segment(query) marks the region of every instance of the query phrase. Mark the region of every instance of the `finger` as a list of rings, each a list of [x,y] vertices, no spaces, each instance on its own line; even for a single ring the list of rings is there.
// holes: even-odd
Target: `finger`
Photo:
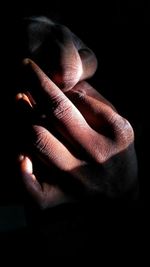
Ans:
[[[46,114],[39,110],[37,105],[33,97],[28,90],[26,93],[18,93],[15,98],[16,100],[16,104],[17,110],[18,115],[20,115],[20,123],[24,124],[24,126],[28,125],[28,126],[32,123],[39,122],[43,123],[43,120],[44,122],[46,118]]]
[[[116,112],[116,111],[112,104],[107,100],[89,84],[88,83],[84,81],[77,84],[73,89],[66,93],[67,97],[71,100],[81,113],[84,117],[89,125],[94,129],[98,131],[101,131],[103,126],[107,126],[110,122],[110,118],[117,113]]]
[[[65,95],[43,72],[32,60],[29,59],[24,62],[29,65],[31,69],[42,86],[38,88],[35,98],[37,103],[43,102],[47,109],[47,113],[49,116],[53,116],[53,118],[57,127],[66,138],[71,139],[73,143],[79,145],[87,150],[91,151],[91,139],[94,138],[95,132],[89,126],[84,118],[79,111]],[[89,141],[90,138],[90,143]]]
[[[78,51],[75,46],[73,42],[71,32],[66,26],[57,24],[54,28],[54,40],[55,38],[53,50],[49,48],[53,55],[54,63],[53,62],[49,62],[50,68],[51,69],[54,65],[56,69],[51,72],[50,75],[51,79],[56,83],[59,88],[66,92],[67,91],[74,87],[76,83],[80,80],[80,76],[81,77],[83,72],[81,60]]]
[[[33,98],[29,92],[26,92],[26,94],[24,93],[18,93],[15,98],[16,98],[16,102],[19,103],[17,102],[23,101],[23,103],[25,103],[32,108],[34,107],[36,103],[35,102]]]
[[[52,164],[59,169],[66,171],[68,171],[68,168],[74,169],[75,168],[80,164],[80,161],[76,159],[68,149],[48,130],[44,127],[47,125],[47,119],[43,118],[44,122],[42,124],[42,120],[38,118],[38,122],[40,122],[40,125],[35,125],[35,119],[31,126],[30,121],[27,121],[24,126],[23,129],[21,136],[21,142],[23,138],[25,145],[26,143],[26,148],[30,145],[35,148],[41,158],[46,162],[47,162],[47,165]],[[20,94],[16,96],[17,99],[26,105],[25,107],[30,108],[30,104],[29,100],[25,94]],[[25,122],[27,118],[28,120],[28,118],[25,113]],[[48,122],[50,122],[49,119]],[[63,157],[60,156],[63,155]],[[33,107],[32,110],[33,112]]]
[[[91,50],[88,48],[83,48],[78,51],[81,59],[82,65],[82,74],[80,78],[80,81],[82,81],[89,78],[93,76],[97,68],[97,64],[98,65],[96,57],[92,50]]]
[[[28,192],[33,198],[41,207],[42,208],[52,207],[54,206],[68,201],[67,197],[64,194],[57,186],[53,185],[48,185],[47,183],[43,183],[42,187],[33,173],[33,168],[31,159],[29,159],[29,157],[21,155],[19,159],[19,165],[21,176]]]
[[[16,129],[15,134],[16,144],[19,152],[20,151],[26,151],[31,148],[30,147],[31,131],[31,128],[30,130],[32,124],[35,120],[35,115],[34,113],[32,104],[26,94],[22,93],[18,93],[15,98],[16,102],[15,109],[15,127]]]
[[[32,162],[27,156],[21,155],[19,157],[19,171],[23,180],[24,183],[26,187],[28,192],[39,202],[41,201],[42,197],[42,188],[38,181],[37,180],[33,173],[33,169]]]
[[[27,95],[27,94],[19,92],[15,97],[16,103],[15,109],[16,107],[16,117],[19,119],[18,124],[22,126],[24,125],[24,126],[28,124],[26,123],[32,122],[34,114],[34,110],[35,102],[33,102],[32,98]]]
[[[82,64],[82,74],[80,78],[80,81],[82,81],[86,79],[91,77],[95,72],[98,64],[97,59],[95,55],[92,50],[87,47],[82,41],[82,40],[77,37],[74,33],[70,33],[72,34],[72,38],[75,46],[80,56]]]
[[[117,153],[128,147],[129,145],[133,143],[134,139],[134,133],[132,127],[128,121],[124,118],[118,114],[116,110],[110,102],[108,101],[100,94],[86,82],[81,82],[75,86],[72,90],[67,93],[67,95],[83,115],[89,125],[97,132],[107,137],[114,142],[115,148],[109,142],[109,140],[105,139],[99,137],[99,141],[100,139],[104,148],[109,148],[110,151],[115,151]]]
[[[106,118],[109,119],[109,123],[107,125],[110,131],[111,127],[112,127],[111,135],[105,135],[100,132],[100,134],[91,128],[82,115],[79,111],[72,103],[64,94],[43,72],[32,60],[28,59],[25,63],[28,64],[38,80],[40,82],[41,86],[37,92],[39,93],[40,99],[43,103],[47,104],[48,111],[47,111],[49,115],[52,115],[55,121],[55,125],[57,125],[60,132],[64,135],[67,140],[72,142],[76,148],[81,148],[79,149],[95,161],[99,163],[102,163],[106,161],[113,155],[121,151],[128,146],[130,141],[133,141],[133,132],[131,127],[129,123],[120,116],[109,107],[107,105],[103,106],[105,109],[104,116],[106,113]],[[37,103],[39,103],[39,99],[37,99]]]
[[[27,25],[28,48],[33,58],[44,68],[44,72],[53,80],[55,84],[65,91],[70,89],[78,82],[82,73],[82,66],[80,57],[78,51],[75,46],[73,42],[71,33],[69,29],[65,26],[54,22],[48,19],[44,20],[41,17],[40,19],[31,17],[26,20]],[[39,38],[41,35],[47,37],[45,38]]]
[[[115,111],[117,112],[115,107],[113,106],[111,102],[110,102],[95,89],[87,82],[85,81],[81,81],[83,82],[80,82],[69,91],[65,93],[68,98],[71,99],[72,95],[75,96],[79,95],[78,99],[81,99],[82,100],[82,97],[87,96],[89,96],[103,103],[104,103],[109,106]],[[83,102],[81,101],[80,101],[81,104]]]
[[[81,163],[67,148],[64,144],[60,141],[51,133],[45,128],[43,126],[37,125],[33,125],[32,145],[34,150],[42,160],[48,167],[51,163],[51,165],[64,172],[68,172],[73,169],[75,169],[79,167]]]

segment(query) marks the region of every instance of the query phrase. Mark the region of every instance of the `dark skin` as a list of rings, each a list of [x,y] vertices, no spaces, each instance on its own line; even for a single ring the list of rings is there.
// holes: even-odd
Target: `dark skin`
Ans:
[[[42,69],[42,61],[33,53],[32,59],[28,59],[24,60],[25,69],[28,69],[35,82],[35,86],[23,93],[17,94],[17,101],[23,101],[30,109],[30,113],[33,119],[29,122],[29,126],[32,133],[29,141],[32,148],[28,153],[23,151],[19,157],[19,169],[24,183],[28,192],[39,205],[43,208],[51,207],[66,202],[75,201],[84,196],[89,196],[97,194],[102,194],[109,198],[119,197],[125,194],[133,187],[137,180],[137,164],[134,146],[134,133],[132,127],[128,121],[117,113],[116,109],[99,93],[85,80],[93,75],[97,66],[97,61],[93,52],[81,43],[77,45],[74,40],[75,38],[67,27],[60,26],[59,31],[55,31],[55,43],[60,50],[61,59],[55,58],[59,66],[55,65],[55,71],[53,68],[49,71],[43,67],[44,71]],[[46,168],[47,172],[44,178],[41,169],[38,173],[38,166],[35,162],[42,163],[43,168]]]

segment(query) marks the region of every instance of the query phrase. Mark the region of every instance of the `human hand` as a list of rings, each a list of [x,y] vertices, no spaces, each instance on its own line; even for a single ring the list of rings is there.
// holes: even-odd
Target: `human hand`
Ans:
[[[119,197],[125,194],[133,186],[136,181],[137,175],[137,166],[136,157],[134,149],[134,135],[133,130],[129,122],[118,114],[112,105],[85,81],[78,83],[70,90],[65,93],[61,91],[39,67],[30,59],[25,62],[38,84],[36,88],[31,88],[30,94],[24,98],[20,94],[20,98],[31,106],[31,112],[34,118],[39,118],[32,121],[32,140],[30,140],[32,145],[32,152],[21,157],[19,165],[21,175],[28,191],[39,204],[43,208],[50,207],[64,202],[76,200],[83,196],[101,194],[110,197]],[[41,173],[37,171],[38,165],[34,166],[33,159],[36,155],[46,168],[48,177],[41,177]]]
[[[61,24],[55,22],[46,17],[30,17],[25,19],[25,33],[28,35],[23,39],[27,39],[27,48],[28,52],[26,52],[30,58],[32,58],[44,71],[50,78],[61,90],[65,92],[69,90],[75,86],[78,82],[86,79],[91,77],[95,72],[97,68],[97,60],[95,55],[93,51],[86,45],[67,27]]]

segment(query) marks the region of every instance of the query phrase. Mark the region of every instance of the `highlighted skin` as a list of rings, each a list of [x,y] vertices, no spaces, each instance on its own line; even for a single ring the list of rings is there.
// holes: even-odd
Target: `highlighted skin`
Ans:
[[[32,107],[30,111],[33,119],[29,124],[32,133],[29,141],[32,148],[27,155],[22,151],[23,156],[19,164],[20,173],[23,180],[28,191],[42,208],[46,208],[70,201],[75,201],[86,196],[103,195],[109,198],[123,197],[137,185],[137,162],[134,147],[134,133],[131,125],[126,119],[119,115],[113,106],[85,80],[94,74],[97,66],[97,61],[94,53],[81,42],[67,27],[53,23],[47,19],[41,18],[32,18],[28,20],[28,33],[32,33],[38,23],[42,25],[37,31],[37,39],[30,40],[29,46],[32,57],[24,60],[25,68],[29,71],[35,82],[35,86],[30,89],[23,95],[19,94],[18,101],[21,99],[28,105]],[[33,168],[28,168],[28,161]],[[34,162],[41,163],[36,165],[34,167]],[[38,36],[40,41],[36,43]],[[38,169],[42,162],[42,168]],[[45,173],[43,168],[47,169]]]

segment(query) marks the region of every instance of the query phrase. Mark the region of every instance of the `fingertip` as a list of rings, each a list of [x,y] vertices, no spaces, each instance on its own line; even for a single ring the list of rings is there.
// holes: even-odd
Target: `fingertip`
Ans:
[[[27,94],[23,93],[18,93],[15,97],[16,102],[19,103],[17,102],[22,101],[27,104],[31,107],[32,107],[32,109],[35,104],[35,102],[31,96],[31,93],[30,95],[28,91]]]
[[[15,99],[18,103],[18,101],[23,99],[23,93],[18,93],[15,97]]]
[[[32,162],[30,158],[24,155],[19,155],[18,160],[18,161],[20,164],[21,171],[22,173],[31,174],[33,173],[33,167]]]
[[[22,63],[24,64],[22,65],[26,65],[25,66],[30,64],[31,62],[32,61],[28,58],[24,58],[26,59],[23,59]]]
[[[24,160],[25,156],[21,154],[20,154],[17,159],[18,162],[20,163]]]

